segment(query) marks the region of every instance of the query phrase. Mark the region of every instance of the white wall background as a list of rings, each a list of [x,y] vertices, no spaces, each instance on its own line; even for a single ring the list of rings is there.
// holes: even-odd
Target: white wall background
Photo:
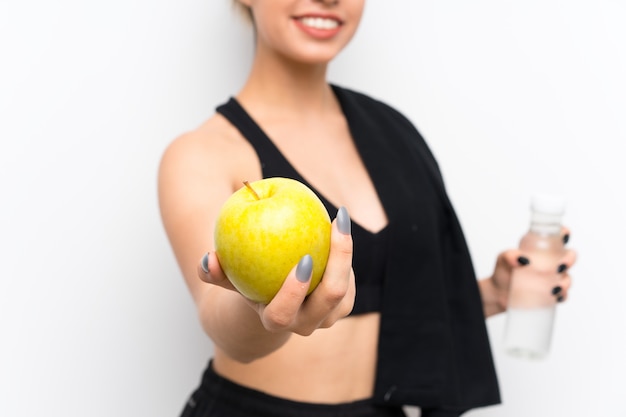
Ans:
[[[202,332],[160,224],[156,198],[156,169],[162,150],[175,136],[198,125],[241,84],[251,55],[249,31],[229,11],[228,1],[187,0],[31,1],[0,0],[0,416],[176,416],[196,383],[212,347]],[[362,28],[353,43],[332,67],[331,80],[393,103],[418,125],[441,163],[451,196],[463,223],[479,275],[489,274],[497,251],[515,245],[528,224],[528,197],[536,190],[562,190],[570,199],[566,222],[573,230],[571,245],[580,251],[570,301],[560,307],[552,355],[545,362],[529,363],[504,356],[501,351],[503,316],[488,321],[505,404],[472,412],[471,416],[625,416],[626,360],[624,245],[626,230],[625,166],[621,150],[626,136],[626,3],[615,0],[495,0],[459,1],[369,0]]]

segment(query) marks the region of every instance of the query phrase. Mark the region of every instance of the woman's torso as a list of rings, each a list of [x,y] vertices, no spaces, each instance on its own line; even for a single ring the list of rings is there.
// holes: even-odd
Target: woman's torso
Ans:
[[[240,384],[277,396],[305,402],[344,402],[371,397],[375,374],[379,319],[378,312],[348,316],[328,329],[321,329],[306,337],[295,335],[280,349],[265,357],[248,364],[237,362],[216,347],[214,359],[215,372]],[[261,108],[246,109],[283,155],[305,180],[335,207],[346,206],[354,223],[365,232],[374,236],[387,226],[387,218],[368,173],[360,158],[338,103],[333,111],[318,118],[304,118],[297,115],[273,114]],[[239,154],[229,174],[234,189],[239,188],[242,180],[255,181],[263,176],[258,156],[248,141],[240,132],[220,115],[216,115],[208,123],[213,131],[217,131],[228,137]]]

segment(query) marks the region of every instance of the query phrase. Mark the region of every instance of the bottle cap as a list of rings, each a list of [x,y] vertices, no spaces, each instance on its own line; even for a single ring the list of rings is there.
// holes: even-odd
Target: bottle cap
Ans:
[[[565,211],[566,202],[564,197],[560,195],[550,194],[537,194],[532,196],[531,201],[531,210],[535,212],[540,213],[551,215],[563,215]]]

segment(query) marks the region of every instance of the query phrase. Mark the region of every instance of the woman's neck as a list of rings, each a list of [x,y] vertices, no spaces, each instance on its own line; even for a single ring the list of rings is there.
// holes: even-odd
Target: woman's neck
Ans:
[[[249,106],[270,111],[285,111],[301,113],[308,113],[313,111],[322,112],[334,107],[336,103],[331,89],[326,79],[327,64],[307,64],[290,62],[274,57],[270,58],[261,56],[256,56],[247,80],[237,97],[243,103]]]

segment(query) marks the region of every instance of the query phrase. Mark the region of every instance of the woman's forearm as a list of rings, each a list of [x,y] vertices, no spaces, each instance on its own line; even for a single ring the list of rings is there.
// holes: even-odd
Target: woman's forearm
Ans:
[[[203,328],[215,344],[230,357],[241,362],[246,363],[267,355],[279,348],[289,339],[291,333],[286,331],[282,332],[269,332],[263,325],[257,313],[238,293],[217,287],[208,289],[198,304],[198,310]]]

